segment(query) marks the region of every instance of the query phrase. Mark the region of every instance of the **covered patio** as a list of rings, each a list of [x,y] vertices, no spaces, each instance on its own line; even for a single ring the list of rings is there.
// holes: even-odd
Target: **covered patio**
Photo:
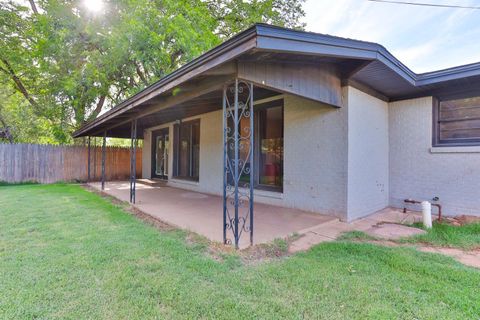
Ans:
[[[316,54],[306,51],[293,54],[283,46],[290,46],[276,28],[257,25],[227,41],[122,102],[75,132],[75,137],[102,137],[102,183],[94,186],[122,200],[128,201],[143,211],[168,223],[197,232],[213,240],[237,247],[267,242],[335,219],[343,214],[341,205],[343,189],[337,178],[343,178],[343,169],[337,160],[328,165],[330,159],[338,159],[341,155],[324,157],[340,150],[334,139],[325,139],[319,144],[317,137],[343,135],[335,124],[341,116],[342,98],[342,78],[366,63],[365,59],[348,55]],[[131,139],[131,176],[129,182],[106,182],[105,152],[107,137]],[[138,140],[142,140],[142,177],[164,179],[167,186],[137,185],[136,154]],[[313,148],[326,151],[311,153],[318,158],[296,157]],[[329,217],[288,208],[298,208],[314,212],[329,213]],[[180,180],[186,189],[196,188],[194,192],[176,189]],[[312,125],[311,118],[321,119],[325,126]],[[297,41],[296,35],[292,34],[289,41]]]
[[[223,199],[219,196],[189,191],[168,186],[157,183],[149,184],[139,182],[136,187],[136,202],[134,206],[145,213],[162,221],[177,227],[195,232],[213,241],[223,243],[222,222],[223,224],[222,213]],[[339,220],[334,217],[287,208],[255,203],[255,226],[253,238],[253,244],[267,243],[277,238],[283,238],[295,233],[302,234],[312,229]],[[106,182],[104,192],[123,201],[129,201],[130,191],[129,181]],[[240,237],[239,248],[246,248],[251,244],[248,236]],[[95,182],[88,184],[98,190],[101,190],[101,183]]]

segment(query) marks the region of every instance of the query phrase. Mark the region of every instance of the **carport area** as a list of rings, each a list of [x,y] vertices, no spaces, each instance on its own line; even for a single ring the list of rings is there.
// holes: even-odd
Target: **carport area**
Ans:
[[[222,197],[213,195],[194,192],[167,186],[137,183],[136,192],[136,202],[134,206],[143,212],[171,225],[197,233],[213,241],[223,243],[222,212]],[[295,233],[302,234],[312,229],[338,220],[337,218],[293,209],[255,203],[255,215],[254,244],[267,243],[277,238],[282,238]],[[104,193],[123,201],[129,201],[130,192],[129,181],[122,181],[118,182],[106,182]],[[249,246],[249,238],[246,234],[240,238],[239,248],[245,248]],[[96,189],[101,190],[101,183],[89,183]]]

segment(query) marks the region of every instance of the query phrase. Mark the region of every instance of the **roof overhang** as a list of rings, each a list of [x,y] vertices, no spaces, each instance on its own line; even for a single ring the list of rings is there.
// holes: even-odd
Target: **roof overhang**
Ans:
[[[193,99],[219,89],[219,85],[238,75],[238,62],[247,61],[260,63],[318,65],[331,64],[336,71],[340,81],[332,81],[345,84],[355,83],[359,86],[376,92],[378,96],[388,101],[420,96],[437,95],[454,96],[458,91],[478,93],[480,85],[480,63],[473,64],[421,74],[416,74],[403,64],[382,46],[378,44],[320,34],[287,29],[261,24],[257,24],[195,59],[86,124],[74,133],[74,137],[97,135],[106,130],[140,117],[145,116],[164,108],[183,103],[177,93],[185,92],[184,98]],[[317,99],[308,95],[305,98]],[[292,93],[303,95],[300,91]],[[331,105],[336,105],[334,100]]]

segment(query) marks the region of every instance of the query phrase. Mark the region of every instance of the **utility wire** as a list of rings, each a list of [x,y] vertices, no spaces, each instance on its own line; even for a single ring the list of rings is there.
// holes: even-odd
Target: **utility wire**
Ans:
[[[475,9],[479,10],[480,6],[468,6],[454,5],[440,4],[424,3],[420,3],[401,1],[380,0],[366,0],[372,2],[387,3],[396,4],[407,5],[422,6],[435,7],[446,8],[467,9]]]

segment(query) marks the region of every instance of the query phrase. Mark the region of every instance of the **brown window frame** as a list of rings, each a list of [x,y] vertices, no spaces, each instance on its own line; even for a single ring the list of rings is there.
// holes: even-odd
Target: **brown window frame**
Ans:
[[[284,126],[285,122],[285,114],[284,99],[282,98],[260,104],[254,106],[254,146],[255,150],[254,155],[254,160],[255,176],[254,187],[255,189],[283,193],[284,185],[284,161],[285,155],[284,151],[285,137],[285,130]],[[264,110],[276,107],[281,107],[282,111],[282,129],[281,127],[282,135],[282,148],[281,177],[282,180],[281,185],[276,186],[272,185],[262,184],[260,182],[260,156],[261,152],[260,135],[260,128],[263,125],[260,121],[259,114],[261,110]]]
[[[198,124],[199,132],[198,131],[199,148],[200,146],[200,119],[194,119],[188,121],[176,123],[174,124],[173,133],[173,168],[172,177],[176,179],[199,182],[200,170],[200,159],[198,159],[198,176],[192,176],[192,170],[193,165],[191,161],[192,161],[192,154],[193,150],[192,141],[190,141],[190,160],[189,158],[190,175],[179,175],[180,147],[180,140],[182,127],[190,126],[193,127],[193,125]],[[193,136],[191,134],[190,138],[191,140]],[[200,156],[200,151],[198,156]]]
[[[432,143],[432,147],[445,147],[468,146],[480,146],[480,138],[469,138],[450,140],[446,139],[442,140],[440,137],[440,103],[443,101],[448,101],[465,99],[478,97],[476,96],[462,96],[460,97],[456,97],[452,99],[445,99],[433,98],[433,115],[432,119],[433,121]]]

